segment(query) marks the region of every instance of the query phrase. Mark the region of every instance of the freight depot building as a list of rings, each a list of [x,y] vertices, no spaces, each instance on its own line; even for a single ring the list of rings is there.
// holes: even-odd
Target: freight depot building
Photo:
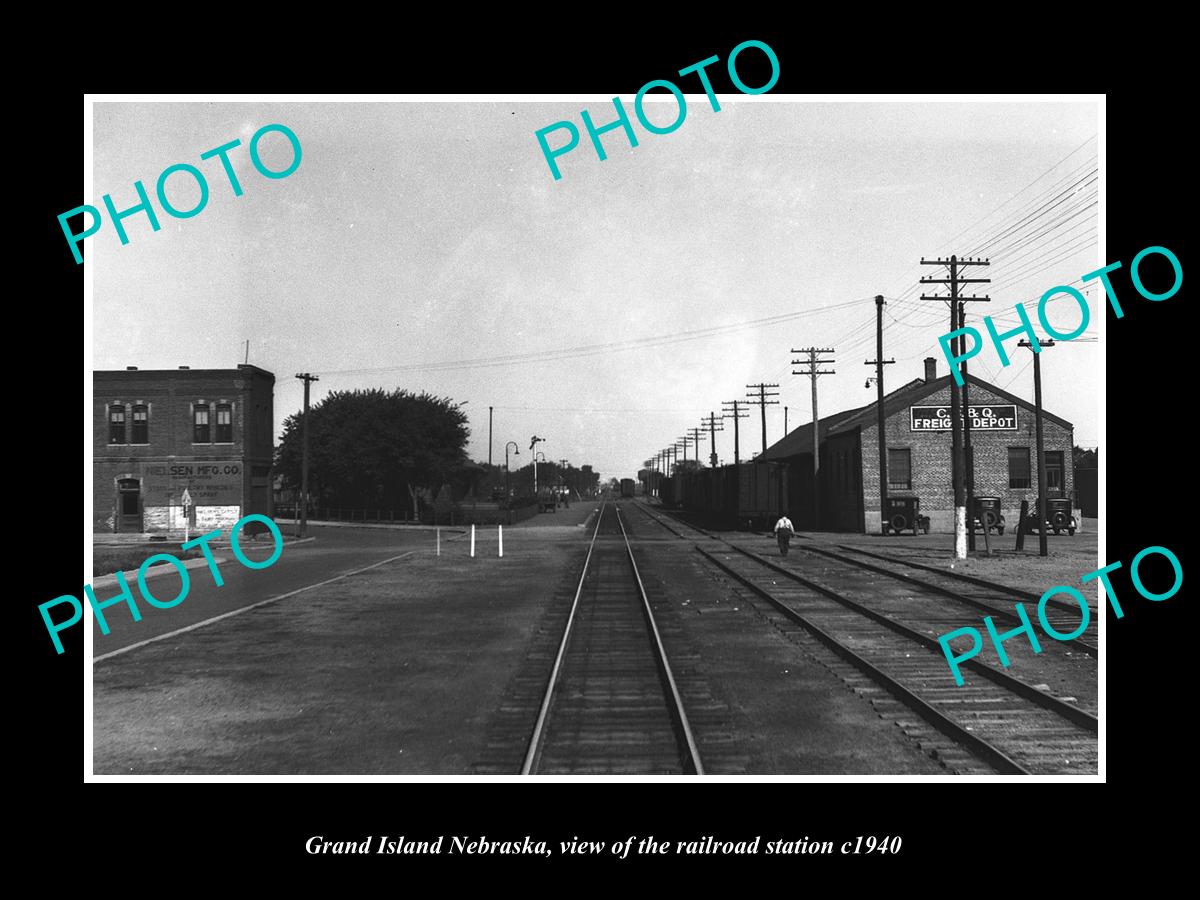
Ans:
[[[881,524],[877,403],[822,418],[819,423],[820,525],[814,529],[812,519],[812,422],[796,429],[755,459],[787,465],[788,508],[798,529],[878,533]],[[917,379],[884,396],[889,498],[918,497],[921,515],[929,516],[931,531],[953,531],[952,445],[950,411],[951,375],[937,377],[935,359],[925,359],[925,379]],[[999,497],[1007,528],[1016,527],[1022,499],[1035,510],[1038,484],[1034,405],[989,383],[967,375],[967,394],[972,416],[971,435],[974,463],[974,495]],[[1075,507],[1072,458],[1073,425],[1043,409],[1043,426],[1048,498],[1069,497]]]
[[[187,518],[193,532],[228,528],[248,513],[272,514],[271,471],[273,456],[273,374],[251,365],[240,365],[235,369],[118,370],[93,372],[93,526],[95,533],[184,531],[183,493],[186,489],[192,502]]]

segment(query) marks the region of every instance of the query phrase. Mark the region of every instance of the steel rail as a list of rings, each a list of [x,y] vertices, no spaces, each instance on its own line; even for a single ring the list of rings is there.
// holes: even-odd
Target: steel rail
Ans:
[[[1025,600],[1039,602],[1040,598],[1037,594],[1017,588],[992,582],[978,577],[955,572],[948,572],[935,567],[902,559],[847,545],[836,545],[841,549],[941,575],[985,588],[1011,594]],[[1062,607],[1065,611],[1074,611],[1076,606],[1051,599],[1048,604]]]
[[[1016,677],[975,659],[960,661],[959,666],[971,669],[1006,689],[1094,733],[1098,733],[1098,719],[1088,712],[1036,688]],[[944,654],[939,642],[903,624],[804,577],[785,567],[776,564],[752,552],[731,544],[732,549],[818,593],[876,622],[940,655]],[[697,546],[704,555],[712,557]]]
[[[521,775],[529,775],[535,770],[540,757],[545,734],[545,728],[562,664],[571,635],[575,617],[587,572],[607,503],[603,501],[588,549],[563,635],[553,667],[548,680],[547,687],[530,741],[521,771]]]
[[[925,590],[945,596],[1010,622],[1022,623],[1019,616],[1015,613],[985,602],[966,597],[948,588],[942,587],[902,573],[894,572],[868,562],[854,559],[826,549],[812,546],[804,546],[796,548],[802,552],[817,554],[906,583],[919,587]],[[1073,645],[1094,658],[1098,657],[1098,648],[1093,644],[1078,637],[1061,642],[1069,645]],[[1047,603],[1068,612],[1078,612],[1078,607],[1059,602]],[[988,588],[1002,593],[1006,590],[997,585]],[[935,573],[944,574],[935,569]]]
[[[617,519],[642,601],[643,610],[656,648],[655,661],[669,689],[672,701],[671,712],[678,736],[682,736],[686,745],[686,756],[681,760],[685,773],[705,775],[697,744],[690,726],[682,699],[672,673],[667,657],[627,534],[618,509],[616,509]]]
[[[899,701],[922,717],[934,728],[954,741],[967,747],[978,757],[999,771],[1008,774],[1028,775],[1033,774],[1000,750],[946,716],[909,689],[787,605],[698,545],[694,548],[720,569],[770,604],[791,621],[801,626],[837,655],[865,674],[870,679],[883,687]]]

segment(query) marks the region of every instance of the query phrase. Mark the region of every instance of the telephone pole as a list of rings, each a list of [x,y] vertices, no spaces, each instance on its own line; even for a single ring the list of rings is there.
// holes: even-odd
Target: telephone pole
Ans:
[[[299,518],[299,537],[305,537],[307,530],[307,517],[309,494],[309,417],[310,386],[312,382],[319,381],[319,377],[309,373],[300,373],[294,376],[304,382],[304,390],[302,432],[302,474],[301,497],[301,510]]]
[[[718,456],[715,447],[715,433],[718,431],[723,431],[723,424],[718,428],[718,423],[722,422],[722,417],[716,417],[714,411],[710,411],[710,415],[706,419],[702,419],[702,425],[707,426],[710,433],[710,464],[713,468],[717,468]]]
[[[688,429],[693,444],[696,449],[695,458],[699,468],[700,459],[699,456],[699,445],[703,439],[703,427]]]
[[[1048,553],[1046,526],[1046,500],[1047,484],[1044,460],[1043,417],[1040,360],[1040,353],[1027,340],[1021,340],[1017,345],[1033,350],[1035,397],[1036,449],[1038,473],[1038,494],[1037,511],[1039,526],[1039,556],[1046,557]],[[1054,340],[1039,341],[1040,347],[1054,346]],[[1020,523],[1018,527],[1024,527],[1024,523]]]
[[[956,559],[965,559],[967,554],[967,514],[964,481],[965,464],[963,436],[963,410],[959,388],[952,375],[949,384],[951,399],[952,459],[952,479],[955,509],[955,542],[954,555]],[[991,265],[988,260],[972,258],[961,258],[953,255],[948,259],[920,260],[921,265],[935,265],[948,267],[949,279],[921,278],[920,284],[944,284],[949,286],[950,292],[948,296],[922,295],[921,300],[949,301],[951,316],[951,332],[959,330],[959,311],[966,301],[990,301],[990,296],[961,296],[959,292],[961,286],[967,284],[988,283],[991,279],[975,279],[963,277],[959,268],[980,265]],[[959,347],[960,337],[952,340],[954,356],[960,355]]]
[[[778,400],[769,400],[768,398],[780,395],[778,391],[769,391],[770,388],[779,388],[778,384],[759,383],[745,386],[751,391],[747,393],[748,405],[759,405],[761,409],[762,431],[762,453],[767,449],[766,412],[766,405],[779,405]]]
[[[863,364],[876,366],[877,406],[877,425],[879,452],[879,466],[881,533],[883,532],[882,524],[887,518],[887,489],[888,485],[887,466],[887,453],[885,427],[883,365],[896,363],[894,359],[883,360],[883,315],[884,297],[878,294],[875,298],[877,310],[877,351],[875,360],[868,360]]]
[[[793,365],[809,364],[807,370],[797,371],[793,370],[793,375],[807,375],[811,377],[813,418],[812,430],[813,454],[813,530],[820,530],[819,436],[819,424],[817,379],[819,375],[835,374],[834,370],[822,370],[817,367],[824,365],[832,365],[835,360],[819,358],[823,355],[831,354],[835,352],[832,348],[806,348],[800,350],[792,349],[792,353],[808,353],[808,360],[792,360]]]
[[[687,459],[687,449],[692,440],[686,432],[684,436],[678,439],[677,443],[682,445],[683,451],[683,462],[686,463]]]
[[[493,436],[493,407],[489,405],[489,445],[488,462],[489,468],[492,464]]]
[[[739,408],[740,401],[735,400],[733,401],[723,401],[723,418],[732,418],[734,426],[734,460],[735,466],[740,465],[740,446],[738,420],[742,418],[748,418],[749,412]]]

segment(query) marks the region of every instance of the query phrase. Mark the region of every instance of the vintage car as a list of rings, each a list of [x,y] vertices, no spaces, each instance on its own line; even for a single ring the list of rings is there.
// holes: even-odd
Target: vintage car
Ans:
[[[1071,500],[1067,498],[1047,498],[1046,503],[1046,526],[1057,535],[1065,531],[1072,536],[1076,533],[1078,525],[1077,520],[1071,513]],[[1038,532],[1038,519],[1036,505],[1027,519],[1027,533],[1034,533]]]
[[[918,528],[928,535],[930,522],[929,517],[919,514],[919,498],[913,497],[888,497],[882,525],[884,534],[894,533],[899,534],[911,528],[914,535],[918,534]]]
[[[989,532],[993,530],[999,535],[1004,535],[1005,519],[1001,511],[1001,501],[999,497],[983,496],[976,496],[974,500],[975,510],[971,523],[972,532],[976,529],[984,529]]]

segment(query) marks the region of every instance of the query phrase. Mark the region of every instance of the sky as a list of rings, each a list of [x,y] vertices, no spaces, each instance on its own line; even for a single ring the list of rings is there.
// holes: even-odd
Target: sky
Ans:
[[[1018,301],[1033,313],[1041,293],[1099,267],[1096,103],[833,103],[720,95],[719,113],[701,95],[689,95],[685,122],[670,135],[650,135],[629,112],[639,143],[633,148],[620,128],[602,136],[608,159],[598,160],[579,117],[585,107],[599,126],[616,117],[611,100],[357,103],[105,102],[93,106],[94,206],[109,192],[118,210],[134,205],[138,178],[152,196],[160,171],[187,162],[206,174],[208,205],[191,219],[171,219],[156,203],[160,232],[139,213],[124,220],[130,242],[123,247],[107,219],[85,250],[94,281],[94,369],[232,367],[244,360],[275,373],[276,434],[303,402],[298,372],[315,372],[314,403],[331,390],[395,386],[450,398],[470,416],[470,457],[487,462],[489,406],[494,408],[493,462],[503,463],[505,442],[516,441],[525,464],[532,434],[547,458],[591,465],[605,477],[632,477],[644,461],[759,382],[779,383],[779,405],[768,407],[768,444],[800,425],[811,420],[810,380],[790,374],[793,348],[833,348],[835,374],[819,378],[822,415],[871,402],[876,294],[885,295],[884,350],[888,391],[922,375],[926,355],[947,371],[936,342],[950,325],[945,303],[920,300],[919,277],[946,277],[920,260],[951,254],[990,256],[991,266],[972,270],[992,300],[968,305],[968,325],[988,314],[1012,328]],[[1076,444],[1097,447],[1104,296],[1089,290],[1092,321],[1082,341],[1054,346],[1042,360],[1045,408],[1074,423]],[[251,164],[247,146],[256,129],[276,122],[291,128],[303,147],[301,165],[287,178],[266,179]],[[1032,401],[1031,354],[1014,348],[1007,369],[988,348],[971,372]],[[554,180],[533,133],[563,119],[577,124],[582,143],[558,159],[563,178]],[[243,143],[228,155],[245,193],[235,197],[218,161],[199,154],[237,138]],[[265,166],[281,171],[292,159],[287,139],[272,132],[259,145]],[[199,197],[195,182],[177,173],[166,184],[173,205],[187,210]],[[1073,300],[1048,303],[1052,323],[1067,331],[1080,319]],[[741,431],[743,459],[762,449],[757,409]],[[652,122],[670,123],[675,101],[646,103]],[[720,459],[732,461],[732,425],[716,439]]]

